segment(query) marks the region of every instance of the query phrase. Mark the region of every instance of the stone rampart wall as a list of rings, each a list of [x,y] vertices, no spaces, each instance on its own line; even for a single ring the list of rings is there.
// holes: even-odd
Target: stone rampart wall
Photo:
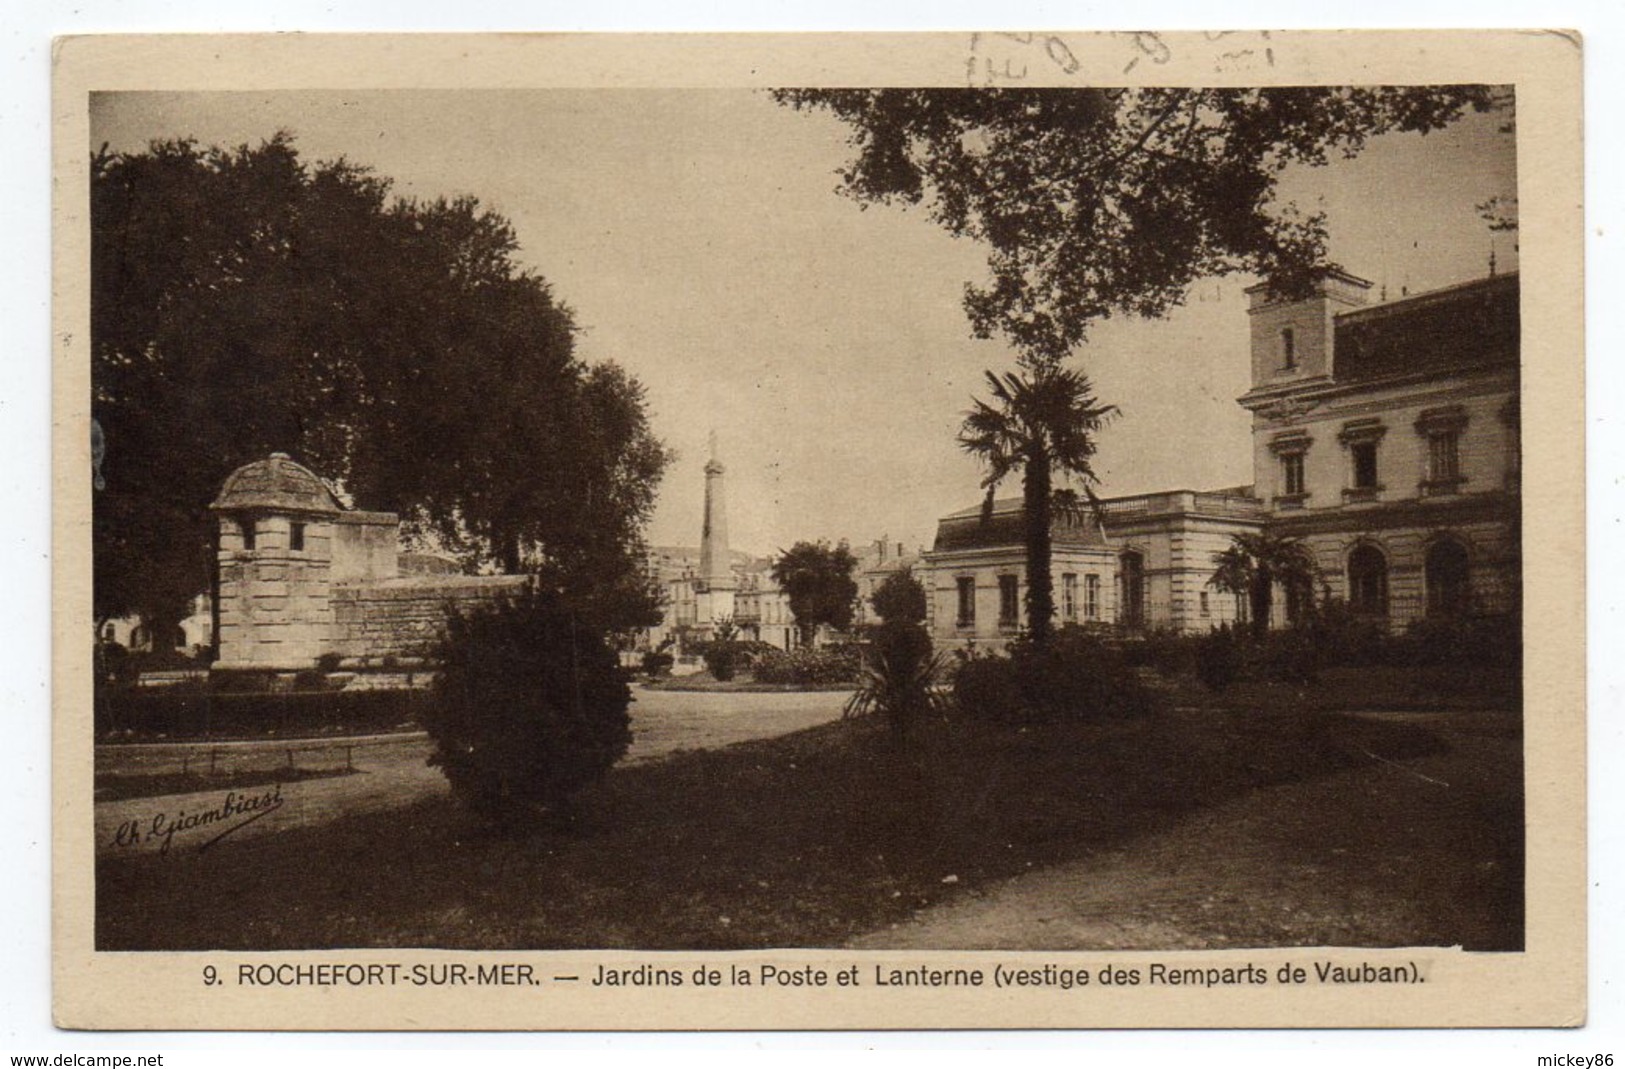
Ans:
[[[393,579],[369,583],[335,584],[332,589],[332,650],[347,660],[376,663],[385,658],[422,657],[444,635],[447,610],[451,607],[465,607],[521,592],[529,579],[524,576],[436,576]]]

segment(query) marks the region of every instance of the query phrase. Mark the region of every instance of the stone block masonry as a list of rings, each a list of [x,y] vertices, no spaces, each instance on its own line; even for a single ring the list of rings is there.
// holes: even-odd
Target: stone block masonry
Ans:
[[[211,508],[218,517],[220,655],[216,670],[282,674],[307,670],[336,655],[342,663],[373,668],[425,658],[445,635],[448,610],[470,607],[525,590],[527,576],[400,575],[397,517],[393,513],[346,510],[320,478],[282,453],[240,467],[228,477]]]
[[[401,578],[334,585],[331,597],[332,631],[328,649],[348,661],[377,664],[384,658],[424,657],[445,634],[448,609],[464,609],[523,592],[528,579],[524,576],[505,575],[501,576],[444,576]]]

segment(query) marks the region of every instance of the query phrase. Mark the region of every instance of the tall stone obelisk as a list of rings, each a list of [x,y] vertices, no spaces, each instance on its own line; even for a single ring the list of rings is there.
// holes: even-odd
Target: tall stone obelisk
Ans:
[[[734,614],[734,594],[737,584],[730,559],[723,477],[725,470],[718,457],[717,436],[714,430],[709,437],[710,458],[705,466],[705,494],[699,576],[700,601],[698,622],[702,625],[711,625]]]

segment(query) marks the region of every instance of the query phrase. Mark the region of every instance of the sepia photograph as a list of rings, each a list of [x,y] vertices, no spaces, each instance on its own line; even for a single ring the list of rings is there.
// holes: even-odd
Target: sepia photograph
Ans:
[[[871,992],[1309,985],[1396,997],[1436,979],[1425,950],[1503,964],[1530,948],[1523,401],[1529,385],[1518,86],[1511,80],[1301,82],[1280,76],[1270,33],[1234,34],[1207,84],[1027,84],[1029,68],[1079,63],[1059,36],[965,34],[957,83],[91,90],[84,98],[86,457],[85,709],[93,855],[87,862],[89,953],[228,952],[200,981],[252,990],[291,983],[275,953],[385,950],[503,952],[507,957],[326,958],[336,985],[604,989],[859,986]],[[1153,65],[1174,39],[1113,34],[1124,71]],[[558,969],[530,951],[592,952]]]

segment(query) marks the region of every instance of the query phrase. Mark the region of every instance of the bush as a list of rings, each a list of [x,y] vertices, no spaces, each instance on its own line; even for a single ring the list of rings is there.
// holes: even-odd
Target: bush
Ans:
[[[95,647],[95,661],[96,683],[98,687],[119,687],[133,685],[138,678],[140,669],[129,651],[124,645],[114,642],[102,642]]]
[[[1244,663],[1237,636],[1229,625],[1222,625],[1208,635],[1201,638],[1196,649],[1195,666],[1197,677],[1206,688],[1215,693],[1225,691],[1240,675]]]
[[[389,690],[293,692],[241,691],[180,684],[161,688],[131,688],[99,695],[96,704],[96,731],[101,735],[126,733],[146,737],[195,738],[282,735],[343,731],[362,733],[387,731],[417,721],[427,695],[421,691]]]
[[[168,672],[197,670],[207,666],[203,662],[178,649],[170,648],[156,650],[132,651],[128,654],[131,670],[137,674],[152,672]]]
[[[1165,677],[1183,674],[1193,669],[1200,640],[1197,636],[1185,635],[1170,628],[1157,628],[1149,631],[1141,638],[1124,643],[1121,649],[1124,664],[1130,667],[1150,667]]]
[[[775,650],[758,656],[753,667],[753,676],[756,682],[767,684],[809,686],[851,683],[857,679],[861,665],[861,656],[857,645],[819,649],[803,647],[789,652]]]
[[[1305,686],[1317,681],[1321,670],[1330,664],[1326,651],[1320,646],[1314,633],[1304,628],[1290,628],[1271,632],[1257,648],[1261,676],[1269,681]]]
[[[646,676],[651,679],[657,679],[669,673],[674,663],[674,655],[662,649],[645,652],[642,656],[641,669]]]
[[[334,688],[324,672],[318,669],[308,669],[296,673],[293,680],[293,691],[318,691]]]
[[[739,667],[748,662],[747,644],[736,640],[718,640],[699,645],[697,651],[714,679],[725,682],[733,679]]]
[[[449,615],[447,636],[440,649],[441,670],[423,722],[436,746],[429,762],[443,769],[455,793],[476,812],[493,823],[518,826],[541,809],[560,815],[579,790],[601,779],[625,753],[631,741],[629,709],[631,694],[608,636],[589,627],[552,592],[533,590],[520,597]]]
[[[1314,611],[1297,625],[1296,629],[1304,634],[1318,653],[1321,666],[1383,664],[1388,655],[1388,636],[1381,624],[1370,618],[1356,614],[1341,600],[1331,599],[1315,607]]]
[[[958,712],[966,717],[1009,723],[1132,717],[1150,712],[1151,696],[1122,655],[1079,627],[1068,626],[1055,633],[1044,647],[1022,638],[1011,643],[1008,655],[967,656],[956,673],[953,691]]]
[[[921,623],[925,620],[928,610],[926,590],[919,580],[914,577],[911,569],[905,568],[888,575],[870,597],[871,605],[883,623]]]
[[[1515,616],[1495,617],[1457,617],[1427,618],[1414,622],[1403,635],[1389,641],[1389,656],[1394,663],[1405,665],[1473,664],[1504,667],[1513,672],[1517,672],[1522,656],[1521,621]]]
[[[933,654],[930,636],[920,623],[895,620],[877,626],[872,633],[872,641],[865,659],[858,689],[846,703],[844,716],[882,715],[896,736],[905,736],[916,723],[930,713],[940,711],[945,704],[934,688],[941,660]]]

